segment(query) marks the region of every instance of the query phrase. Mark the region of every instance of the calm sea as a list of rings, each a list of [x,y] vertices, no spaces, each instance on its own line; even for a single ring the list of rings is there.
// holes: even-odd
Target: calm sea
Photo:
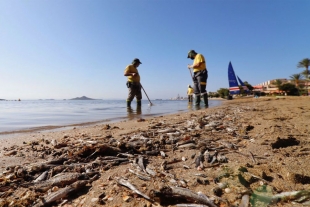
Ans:
[[[41,127],[50,126],[62,126],[86,123],[91,122],[107,122],[133,119],[139,117],[155,116],[167,114],[171,114],[183,111],[200,110],[193,107],[191,107],[186,100],[152,100],[153,105],[151,107],[147,100],[142,101],[142,105],[141,110],[137,110],[135,101],[132,102],[132,108],[127,109],[125,100],[23,100],[21,101],[0,101],[0,133],[11,131],[24,130]],[[209,102],[210,108],[221,104],[221,100],[210,100]]]

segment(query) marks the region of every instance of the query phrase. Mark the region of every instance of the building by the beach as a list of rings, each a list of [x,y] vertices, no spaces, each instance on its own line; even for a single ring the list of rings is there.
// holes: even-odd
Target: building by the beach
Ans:
[[[252,91],[263,92],[268,94],[279,93],[284,93],[286,92],[280,91],[279,91],[277,86],[276,85],[276,81],[279,80],[283,83],[281,84],[290,83],[295,84],[294,81],[281,78],[283,79],[275,79],[266,81],[262,83],[258,84],[252,87],[255,89]],[[300,83],[305,85],[309,90],[310,88],[310,82],[306,82],[305,80],[300,80]]]

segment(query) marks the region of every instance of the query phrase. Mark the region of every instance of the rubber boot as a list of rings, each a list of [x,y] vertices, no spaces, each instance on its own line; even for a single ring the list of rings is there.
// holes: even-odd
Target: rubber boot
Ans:
[[[198,96],[196,96],[195,99],[195,106],[199,106],[200,105],[200,101],[201,101],[200,95]]]
[[[205,107],[206,107],[210,106],[208,104],[208,94],[204,94],[203,97]]]
[[[141,107],[141,100],[137,100],[137,106],[140,107]]]
[[[131,101],[127,101],[127,107],[131,107]]]

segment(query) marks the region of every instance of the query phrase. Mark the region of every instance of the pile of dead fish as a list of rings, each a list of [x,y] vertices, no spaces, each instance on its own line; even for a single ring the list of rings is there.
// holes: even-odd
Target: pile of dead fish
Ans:
[[[165,184],[159,188],[150,190],[148,196],[144,193],[125,177],[114,177],[115,182],[126,187],[149,202],[158,205],[169,205],[198,207],[199,206],[209,206],[216,207],[225,202],[228,206],[249,206],[251,192],[242,181],[244,176],[248,175],[246,169],[240,169],[236,172],[228,170],[214,180],[215,186],[212,197],[201,192],[195,192],[189,189],[186,179],[178,178],[169,171],[174,163],[182,163],[187,157],[167,159],[167,154],[179,150],[193,149],[197,152],[191,156],[197,176],[202,178],[196,181],[202,184],[208,184],[208,180],[205,180],[202,171],[206,168],[213,168],[229,162],[225,154],[233,152],[237,153],[238,143],[228,142],[229,138],[249,139],[247,133],[254,126],[240,124],[238,120],[242,118],[243,113],[254,109],[247,107],[237,107],[228,111],[211,114],[191,115],[187,120],[180,120],[172,124],[167,121],[158,122],[150,121],[148,129],[120,137],[109,136],[104,139],[100,139],[86,135],[81,139],[65,137],[59,141],[54,140],[50,141],[44,140],[28,143],[21,147],[6,148],[4,154],[8,156],[23,156],[23,152],[32,153],[33,156],[43,158],[50,161],[26,165],[8,166],[5,171],[0,174],[0,206],[46,206],[57,205],[67,202],[87,193],[95,180],[99,179],[102,173],[111,168],[121,165],[131,164],[128,171],[138,179],[146,182],[155,181],[161,182],[165,179]],[[269,197],[264,200],[268,204],[289,198],[295,200],[310,197],[309,191],[278,194]],[[235,203],[231,204],[227,200],[220,198],[223,191],[230,191],[228,185],[237,185],[236,182],[243,185]],[[158,166],[151,165],[152,156],[162,157],[163,162]],[[256,161],[255,155],[245,155],[255,163]],[[193,166],[181,165],[184,170],[191,169]],[[167,198],[176,198],[172,203],[167,203]],[[105,125],[106,130],[110,129],[110,125]],[[260,194],[260,198],[265,197]]]

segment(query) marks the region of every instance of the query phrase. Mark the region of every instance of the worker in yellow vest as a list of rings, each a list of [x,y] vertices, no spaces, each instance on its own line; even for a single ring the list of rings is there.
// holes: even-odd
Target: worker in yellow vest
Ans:
[[[193,102],[193,98],[194,90],[191,86],[192,85],[188,85],[187,96],[188,94],[188,101],[189,103]]]
[[[138,107],[141,107],[141,103],[142,95],[141,90],[140,77],[139,73],[137,69],[138,68],[140,64],[142,64],[138,58],[136,58],[131,62],[133,63],[129,65],[125,68],[124,75],[125,76],[127,76],[127,82],[126,84],[128,89],[127,106],[127,107],[131,107],[131,103],[135,96],[136,98]]]
[[[206,89],[208,74],[208,73],[204,56],[201,54],[196,53],[193,49],[188,52],[188,58],[194,60],[192,65],[188,65],[188,69],[193,69],[193,73],[194,73],[193,77],[194,87],[195,101],[195,105],[198,106],[200,105],[201,97],[202,96],[203,98],[205,107],[208,107],[208,97]]]

